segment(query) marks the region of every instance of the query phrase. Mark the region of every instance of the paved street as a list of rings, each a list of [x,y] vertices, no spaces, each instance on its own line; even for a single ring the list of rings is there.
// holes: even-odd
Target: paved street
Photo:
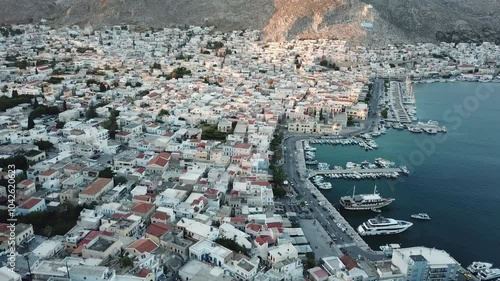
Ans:
[[[342,255],[342,252],[338,248],[334,246],[334,242],[329,236],[326,230],[315,220],[300,220],[300,224],[306,238],[309,242],[311,247],[315,253],[315,257],[318,259],[325,257]]]
[[[319,205],[318,199],[319,192],[310,186],[312,185],[303,174],[305,170],[303,158],[303,151],[296,145],[298,141],[318,136],[306,135],[295,135],[293,136],[286,136],[283,142],[284,150],[284,160],[285,162],[283,167],[288,177],[288,180],[294,188],[296,193],[302,196],[304,200],[310,203],[309,207],[312,209],[312,216],[316,218],[332,238],[337,240],[337,245],[344,245],[343,249],[345,253],[351,256],[356,257],[360,255],[373,260],[380,260],[384,256],[359,247],[360,241],[354,241],[348,234],[354,230],[345,224],[343,218],[332,215],[338,213],[334,210],[329,210],[327,206],[323,207]],[[372,131],[378,120],[378,98],[383,90],[383,81],[379,80],[373,84],[373,92],[370,104],[370,112],[368,118],[362,125],[360,129],[343,134],[342,137],[347,137]],[[334,246],[336,252],[339,252],[339,246]],[[337,225],[334,220],[338,221],[341,225]],[[345,233],[342,228],[346,230]]]

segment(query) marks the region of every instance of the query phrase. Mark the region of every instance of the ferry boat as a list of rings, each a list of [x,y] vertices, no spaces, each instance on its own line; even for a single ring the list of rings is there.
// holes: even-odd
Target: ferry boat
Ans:
[[[358,232],[361,236],[384,235],[398,234],[403,232],[413,225],[413,223],[406,221],[401,220],[397,220],[390,218],[385,218],[379,215],[375,218],[369,220],[358,227]]]
[[[423,220],[431,220],[431,218],[427,215],[429,214],[423,213],[417,213],[419,214],[415,214],[411,215],[411,219],[412,218]]]
[[[381,208],[387,206],[395,200],[394,198],[382,198],[377,191],[377,187],[375,185],[373,194],[362,194],[356,195],[354,186],[353,196],[344,196],[340,198],[340,203],[345,209],[350,210],[368,210]]]
[[[498,268],[487,268],[489,269],[485,269],[478,272],[477,276],[481,281],[492,280],[499,278],[500,278],[500,269]]]
[[[467,270],[472,273],[475,274],[482,270],[489,269],[493,266],[493,264],[485,262],[474,261],[472,264],[467,267]]]

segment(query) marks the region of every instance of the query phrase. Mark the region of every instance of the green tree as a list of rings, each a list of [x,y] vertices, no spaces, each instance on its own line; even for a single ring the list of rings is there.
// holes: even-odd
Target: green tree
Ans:
[[[65,124],[65,122],[59,121],[57,121],[56,126],[56,128],[61,129],[63,129]]]
[[[125,184],[129,181],[123,176],[116,176],[112,179],[114,179],[114,185],[120,185]]]
[[[34,142],[34,144],[38,146],[40,150],[42,150],[44,151],[52,149],[54,146],[51,142],[42,140],[39,141]]]
[[[348,117],[347,122],[347,126],[353,126],[354,124],[354,119],[352,117]]]
[[[18,98],[19,96],[18,92],[15,88],[13,91],[12,89],[12,98]]]
[[[33,118],[29,116],[28,117],[28,127],[26,128],[30,129],[34,128],[35,124]]]
[[[47,237],[50,238],[53,232],[53,230],[52,226],[48,225],[47,224],[43,230],[44,237],[45,236]]]
[[[111,168],[112,167],[108,167],[104,169],[99,172],[98,175],[99,178],[112,178],[114,177],[114,173]]]
[[[107,89],[106,85],[102,82],[99,84],[100,92],[106,92],[107,90]]]
[[[388,116],[388,111],[385,107],[380,113],[382,117],[386,119]]]
[[[133,260],[129,257],[128,256],[124,256],[120,258],[120,267],[123,268],[132,267],[134,264]]]
[[[237,253],[239,253],[247,255],[249,249],[248,249],[245,247],[238,244],[235,240],[236,239],[224,238],[219,238],[215,240],[214,241],[214,242],[223,246]]]
[[[285,197],[287,193],[286,189],[280,186],[273,188],[273,195],[277,197],[281,198]]]
[[[98,117],[98,115],[96,111],[96,106],[92,105],[90,105],[87,110],[86,117],[87,120]]]
[[[306,254],[306,268],[308,269],[312,268],[316,266],[316,262],[315,255],[313,252],[309,252],[307,253]]]
[[[35,95],[33,102],[33,109],[35,109],[39,106],[38,99]]]

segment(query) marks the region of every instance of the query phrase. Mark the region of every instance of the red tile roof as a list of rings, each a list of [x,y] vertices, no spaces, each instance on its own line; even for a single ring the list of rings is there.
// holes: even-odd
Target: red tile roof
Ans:
[[[92,230],[78,243],[78,247],[84,246],[84,245],[89,243],[91,241],[96,237],[100,235],[109,236],[113,236],[113,234],[112,232],[104,231],[98,231]]]
[[[164,167],[168,165],[168,161],[170,158],[170,154],[168,153],[160,153],[159,155],[152,159],[147,163],[147,166],[154,165],[161,166],[159,167]]]
[[[262,228],[263,226],[259,224],[256,224],[250,223],[248,224],[247,224],[246,228],[254,232],[259,232]]]
[[[40,176],[49,176],[57,172],[57,170],[52,169],[48,169],[50,170],[47,170],[40,174]]]
[[[231,220],[230,221],[234,223],[243,223],[247,220],[243,217],[231,217]]]
[[[155,212],[152,217],[153,218],[161,220],[167,220],[171,217],[166,213],[162,212],[157,211],[159,212]]]
[[[260,245],[264,245],[266,242],[267,241],[260,236],[258,236],[255,240],[255,242],[259,244]]]
[[[196,205],[197,205],[201,202],[203,202],[205,206],[208,202],[208,199],[206,197],[202,196],[197,199],[193,200],[193,203],[192,201],[191,206]]]
[[[324,270],[320,268],[319,268],[313,271],[314,276],[315,275],[319,278],[323,278],[328,277],[328,273]]]
[[[105,186],[109,184],[112,180],[111,178],[97,178],[94,182],[82,191],[81,194],[90,195],[95,195],[101,191]]]
[[[267,181],[253,181],[252,180],[251,185],[266,186],[270,186],[270,183]]]
[[[32,180],[26,179],[22,181],[17,185],[20,186],[18,185],[23,185],[27,186],[33,184],[34,182]]]
[[[282,223],[278,222],[273,222],[275,223],[268,223],[265,225],[269,228],[281,228],[283,226]]]
[[[245,149],[249,149],[251,146],[251,144],[247,143],[236,143],[234,146],[234,148]]]
[[[155,208],[155,205],[150,203],[146,203],[140,202],[134,205],[131,210],[134,212],[144,214],[148,213],[150,210]]]
[[[38,204],[43,200],[39,198],[30,198],[21,205],[20,204],[19,208],[28,210],[32,208]]]
[[[159,247],[149,238],[143,238],[134,242],[127,247],[127,248],[132,249],[134,249],[140,253],[148,252],[150,253]]]
[[[146,234],[147,233],[155,237],[160,237],[174,228],[174,227],[168,224],[161,223],[159,222],[158,222],[150,224],[146,230]]]
[[[139,277],[144,278],[151,273],[151,271],[145,268],[141,269],[141,271],[139,273],[138,272],[136,276]]]
[[[359,266],[356,262],[355,260],[348,256],[344,256],[340,257],[340,259],[345,266],[347,270],[350,270],[354,268],[359,268]]]
[[[152,197],[147,195],[135,195],[133,198],[134,200],[146,202],[152,202],[150,201]]]

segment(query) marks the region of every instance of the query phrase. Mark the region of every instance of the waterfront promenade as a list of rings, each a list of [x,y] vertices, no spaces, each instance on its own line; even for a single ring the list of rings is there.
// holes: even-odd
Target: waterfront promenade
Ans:
[[[340,214],[338,211],[310,181],[307,178],[304,182],[307,189],[312,194],[316,196],[319,207],[315,205],[315,208],[321,208],[327,213],[326,224],[330,226],[332,223],[328,218],[333,218],[334,221],[338,221],[338,223],[333,223],[333,225],[338,226],[337,224],[339,224],[346,229],[345,232],[339,227],[340,232],[343,232],[348,235],[350,239],[346,239],[342,238],[340,244],[355,245],[362,249],[366,251],[371,251],[370,247],[366,243],[350,225]],[[297,160],[297,166],[299,171],[305,171],[305,163],[303,145],[302,141],[296,142]],[[320,216],[324,216],[323,212],[318,212]]]

